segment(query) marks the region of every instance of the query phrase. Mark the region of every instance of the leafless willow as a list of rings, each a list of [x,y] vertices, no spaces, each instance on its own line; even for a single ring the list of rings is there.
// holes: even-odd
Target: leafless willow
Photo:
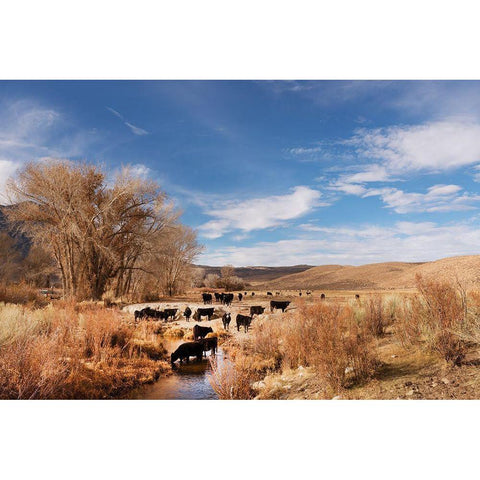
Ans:
[[[181,261],[175,263],[174,258],[192,261],[199,248],[183,249],[182,242],[177,241],[180,231],[185,237],[187,229],[178,222],[178,215],[157,183],[135,177],[128,168],[123,168],[114,180],[109,180],[101,168],[93,165],[62,160],[49,160],[27,164],[8,184],[11,201],[17,206],[8,210],[9,220],[30,237],[35,245],[48,251],[54,258],[59,269],[65,295],[69,297],[99,299],[109,290],[116,296],[126,295],[133,290],[138,271],[162,278],[166,276],[174,277],[173,284],[184,269],[180,267]],[[148,268],[154,258],[168,258],[168,262],[158,262],[158,270],[153,271]],[[196,244],[195,232],[191,231],[188,242]]]

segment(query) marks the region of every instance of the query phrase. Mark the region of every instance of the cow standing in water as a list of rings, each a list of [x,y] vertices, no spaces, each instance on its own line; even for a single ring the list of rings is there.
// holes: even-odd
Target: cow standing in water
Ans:
[[[192,310],[187,306],[184,312],[184,316],[185,316],[187,322],[189,322],[192,312]]]
[[[206,356],[206,352],[210,351],[213,356],[217,355],[216,354],[217,349],[218,345],[218,341],[217,337],[210,337],[206,338],[201,338],[197,341],[203,345],[203,351],[205,352],[205,356]]]
[[[189,364],[189,357],[194,356],[197,358],[197,361],[201,361],[203,356],[204,347],[202,343],[198,342],[189,342],[181,344],[176,351],[171,354],[171,361],[172,367],[176,360],[180,360],[180,364],[184,359]]]

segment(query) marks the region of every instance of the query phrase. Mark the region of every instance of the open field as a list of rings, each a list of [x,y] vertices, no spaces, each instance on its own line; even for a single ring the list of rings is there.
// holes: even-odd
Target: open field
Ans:
[[[326,291],[326,300],[319,300],[319,291],[307,297],[284,293],[283,298],[293,301],[285,314],[267,311],[254,319],[249,333],[237,332],[232,326],[236,312],[246,313],[249,306],[255,304],[266,306],[271,298],[257,291],[255,300],[235,301],[230,308],[216,305],[219,314],[223,311],[232,311],[231,336],[222,337],[223,347],[228,357],[226,365],[213,370],[220,398],[307,399],[335,398],[350,399],[429,399],[480,398],[479,352],[477,312],[478,308],[478,295],[473,291],[468,292],[465,312],[460,292],[447,285],[425,282],[420,290],[408,289],[393,291],[363,291],[359,299],[355,299],[355,291]],[[188,304],[193,309],[204,305],[198,302],[198,293],[193,292],[175,305],[182,308]],[[212,326],[217,333],[222,332],[221,321],[217,319],[200,324]],[[194,323],[180,320],[173,323],[187,333]],[[458,361],[453,358],[441,342],[445,342],[458,353]],[[419,330],[408,339],[404,332],[413,326]],[[427,307],[432,300],[439,303],[431,312]],[[435,315],[443,309],[447,319]],[[359,372],[354,371],[359,365],[364,365]],[[334,371],[337,380],[332,382]],[[236,392],[229,393],[222,397],[222,392]],[[330,327],[324,330],[325,322]]]
[[[480,295],[474,290],[463,290],[454,283],[449,284],[420,280],[416,288],[389,290],[313,290],[311,294],[299,296],[299,290],[281,290],[279,295],[268,296],[266,290],[251,290],[239,301],[237,291],[230,307],[214,301],[206,306],[201,300],[202,289],[194,289],[185,294],[152,302],[105,308],[100,302],[68,303],[58,300],[43,304],[26,297],[31,306],[1,305],[0,368],[6,372],[0,393],[2,398],[107,398],[122,397],[143,384],[162,380],[162,376],[172,374],[168,360],[171,352],[164,349],[162,344],[192,340],[192,329],[195,324],[212,327],[222,349],[224,360],[221,365],[213,365],[213,373],[206,373],[220,398],[298,399],[367,399],[480,398],[480,321]],[[174,321],[141,320],[135,324],[133,312],[147,306],[155,309],[178,308]],[[247,316],[252,305],[266,306],[265,314],[255,316],[249,332],[237,331],[235,317],[239,312]],[[215,314],[211,321],[187,321],[182,314],[188,305],[194,313],[198,307],[214,306]],[[270,312],[269,303],[271,299],[291,301],[284,315],[279,311]],[[233,315],[228,333],[222,328],[221,316],[226,311]]]

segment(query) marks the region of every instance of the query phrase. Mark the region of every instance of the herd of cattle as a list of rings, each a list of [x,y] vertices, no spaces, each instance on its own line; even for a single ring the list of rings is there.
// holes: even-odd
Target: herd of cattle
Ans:
[[[196,357],[198,361],[202,360],[204,354],[210,351],[212,355],[216,354],[218,343],[217,337],[207,337],[208,333],[213,333],[212,327],[203,327],[196,324],[193,328],[193,333],[194,341],[181,344],[171,355],[171,361],[172,367],[178,359],[181,364],[184,360],[188,363],[190,357]],[[168,321],[169,318],[174,319],[179,309],[173,308],[165,309],[162,311],[147,307],[134,312],[135,320],[144,319],[151,319]],[[248,307],[250,315],[238,313],[236,317],[236,322],[237,332],[242,327],[247,334],[254,316],[263,314],[266,307],[258,305]],[[202,317],[206,317],[210,321],[215,311],[215,307],[198,308],[192,316],[192,310],[187,306],[183,314],[188,322],[191,317],[197,321],[201,321]],[[234,293],[214,293],[215,300],[226,306],[230,306],[234,299]],[[277,309],[282,310],[282,314],[292,302],[288,301],[280,301],[270,300],[270,311],[272,312]],[[228,331],[231,321],[231,313],[225,312],[222,317],[223,328]],[[202,298],[204,305],[208,304],[212,304],[213,298],[212,293],[203,293]],[[238,292],[238,298],[241,302],[243,297],[247,295],[247,291],[243,294]],[[321,299],[325,300],[325,294],[321,293]],[[273,296],[272,292],[267,292],[267,296]],[[357,293],[354,297],[358,300],[360,297]],[[305,294],[309,295],[312,293],[308,290]],[[250,295],[255,296],[254,291]],[[300,297],[303,292],[299,292]],[[275,293],[279,295],[280,291]]]

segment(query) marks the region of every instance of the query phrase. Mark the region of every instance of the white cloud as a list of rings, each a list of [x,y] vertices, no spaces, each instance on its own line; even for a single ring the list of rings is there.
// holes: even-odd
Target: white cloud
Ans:
[[[128,126],[132,132],[136,135],[140,136],[149,134],[149,132],[128,122],[124,122],[126,126]]]
[[[132,124],[127,121],[126,120],[121,113],[112,108],[107,106],[108,107],[104,107],[120,119],[122,120],[122,121],[134,134],[139,136],[148,135],[149,133],[148,131]]]
[[[5,204],[9,202],[8,198],[6,194],[6,184],[8,180],[16,171],[21,165],[21,163],[12,161],[10,160],[0,159],[0,204]]]
[[[146,179],[150,176],[151,176],[152,172],[150,168],[143,164],[134,164],[127,167],[130,173],[134,176],[139,178]]]
[[[316,207],[327,205],[320,202],[321,193],[306,186],[296,186],[291,194],[256,198],[237,202],[231,201],[216,203],[216,208],[206,209],[205,214],[215,218],[199,227],[201,234],[207,238],[218,238],[231,231],[236,230],[247,232],[279,226],[285,222],[302,216],[310,212]]]
[[[445,121],[430,122],[423,125],[401,126],[369,130],[360,128],[351,139],[342,142],[346,146],[354,147],[358,160],[371,163],[356,166],[356,173],[344,173],[331,183],[330,190],[361,196],[367,193],[365,185],[369,183],[382,183],[403,180],[410,174],[419,173],[441,173],[471,165],[478,171],[480,164],[480,124],[470,119],[450,119]],[[390,189],[388,195],[402,195],[395,189]],[[480,174],[473,172],[473,180],[480,181]]]
[[[262,242],[250,247],[231,246],[218,249],[213,252],[207,252],[199,259],[200,263],[214,265],[232,264],[236,266],[257,265],[269,265],[273,266],[303,264],[321,265],[333,263],[351,265],[391,261],[429,261],[450,256],[478,254],[480,242],[480,230],[477,225],[463,224],[441,226],[431,222],[399,222],[389,228],[375,225],[361,225],[356,228],[346,226],[329,228],[318,227],[315,231],[312,227],[305,237],[275,242]]]
[[[322,151],[322,147],[318,146],[316,147],[301,147],[293,148],[289,149],[289,153],[296,155],[300,155],[316,153]]]
[[[346,175],[341,178],[344,183],[352,184],[387,181],[389,178],[389,174],[385,166],[380,165],[376,164],[372,164],[363,169],[363,171],[353,174]]]
[[[358,155],[366,159],[379,160],[390,175],[421,171],[434,172],[442,172],[480,162],[480,124],[472,120],[464,119],[450,119],[445,121],[431,122],[423,125],[405,126],[397,126],[381,129],[367,130],[363,129],[358,131],[348,143],[356,148]]]
[[[421,193],[405,192],[396,188],[390,188],[368,189],[361,195],[364,197],[379,196],[385,204],[387,208],[393,209],[396,213],[403,214],[413,212],[440,212],[470,210],[476,208],[471,204],[480,201],[480,196],[466,193],[459,194],[463,189],[457,185],[435,185],[427,189],[427,193]]]

